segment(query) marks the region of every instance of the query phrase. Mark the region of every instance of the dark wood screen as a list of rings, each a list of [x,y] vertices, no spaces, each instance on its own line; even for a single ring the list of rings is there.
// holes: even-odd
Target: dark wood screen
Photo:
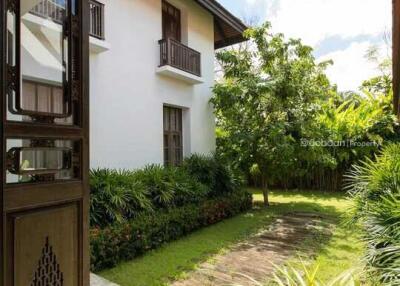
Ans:
[[[166,1],[162,1],[162,23],[163,39],[167,39],[170,38],[180,42],[181,40],[181,11]]]
[[[393,46],[393,101],[394,111],[400,120],[400,0],[393,0],[393,26],[392,30],[393,36],[392,34]]]
[[[23,21],[23,17],[32,11],[38,3],[48,3],[48,1],[0,0],[0,41],[1,63],[0,116],[2,120],[0,127],[1,164],[0,179],[0,208],[2,216],[0,224],[0,286],[42,286],[46,285],[79,286],[90,286],[89,279],[89,174],[89,0],[56,0],[57,7],[45,21],[53,23],[29,31],[34,40],[24,34],[29,23]],[[35,53],[46,48],[53,57],[38,57]],[[24,50],[31,43],[39,44],[39,49]],[[36,61],[30,61],[27,55],[34,57]],[[57,24],[59,29],[48,30]]]
[[[183,156],[183,148],[182,115],[182,109],[172,107],[164,106],[163,116],[164,134],[164,164],[167,166],[176,166],[181,164]]]

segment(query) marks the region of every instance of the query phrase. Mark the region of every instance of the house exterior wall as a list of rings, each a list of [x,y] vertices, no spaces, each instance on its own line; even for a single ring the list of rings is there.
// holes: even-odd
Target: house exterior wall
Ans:
[[[102,53],[90,52],[90,89],[91,167],[125,168],[129,169],[138,168],[150,163],[163,164],[163,104],[183,108],[183,142],[184,156],[193,153],[209,153],[215,150],[215,122],[212,109],[209,103],[214,77],[214,28],[212,15],[193,1],[183,0],[170,0],[169,2],[181,10],[182,16],[182,42],[201,53],[202,79],[204,83],[194,85],[156,73],[160,58],[158,41],[162,38],[162,0],[101,0],[105,5],[105,39],[110,49]]]

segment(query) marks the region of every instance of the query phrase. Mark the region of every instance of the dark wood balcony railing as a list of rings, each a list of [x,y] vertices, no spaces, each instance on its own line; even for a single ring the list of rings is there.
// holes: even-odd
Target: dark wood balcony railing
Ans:
[[[63,5],[58,4],[56,0],[44,0],[31,9],[30,13],[35,15],[46,19],[48,18],[57,23],[61,25],[63,23],[65,8]],[[105,39],[104,32],[104,4],[98,2],[94,0],[89,0],[90,10],[90,35],[97,38],[104,40]]]
[[[30,12],[31,13],[37,16],[44,18],[49,18],[55,22],[59,24],[63,23],[65,9],[64,6],[58,4],[53,0],[46,0],[42,1],[34,7],[33,8]]]
[[[90,10],[90,35],[97,38],[104,40],[105,39],[104,26],[104,4],[101,3],[94,0],[89,0]]]
[[[200,77],[201,75],[201,55],[199,52],[192,49],[175,40],[171,39],[164,39],[159,41],[160,47],[160,66],[168,65],[189,73],[193,74]]]

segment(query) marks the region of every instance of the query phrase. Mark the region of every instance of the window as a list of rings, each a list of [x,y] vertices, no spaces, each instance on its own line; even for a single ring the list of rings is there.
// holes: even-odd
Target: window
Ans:
[[[162,3],[162,25],[163,39],[173,39],[180,42],[181,40],[181,11],[164,0]]]
[[[181,164],[183,156],[182,140],[182,109],[164,106],[163,114],[164,128],[164,162],[165,166],[176,166]]]

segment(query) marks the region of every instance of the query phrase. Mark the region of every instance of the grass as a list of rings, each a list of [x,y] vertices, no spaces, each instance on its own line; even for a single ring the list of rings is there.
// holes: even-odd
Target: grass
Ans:
[[[311,249],[314,254],[310,257],[310,253],[300,253],[288,263],[296,264],[300,258],[311,264],[309,269],[314,269],[318,264],[319,268],[318,277],[320,281],[329,281],[346,271],[361,266],[360,258],[363,253],[363,245],[360,241],[359,236],[360,230],[358,226],[354,226],[350,229],[342,224],[340,218],[350,206],[351,202],[347,200],[345,195],[341,193],[336,193],[306,192],[271,192],[272,202],[282,204],[282,203],[291,205],[299,210],[299,205],[303,205],[302,211],[312,211],[330,215],[334,218],[329,223],[333,226],[331,235],[327,236],[326,233],[316,231],[311,238],[305,241],[302,246],[303,249]],[[255,201],[262,202],[263,198],[261,192],[257,190],[252,190]]]
[[[339,225],[334,230],[332,236],[326,245],[322,245],[317,254],[313,263],[314,266],[319,265],[320,269],[318,277],[321,281],[329,281],[346,271],[361,266],[360,258],[363,253],[363,245],[359,241],[357,232],[348,229]],[[314,244],[310,241],[310,247]]]
[[[230,246],[268,226],[274,218],[281,214],[295,211],[320,213],[330,215],[337,218],[345,211],[349,204],[344,195],[315,192],[288,192],[276,191],[271,193],[271,207],[267,209],[257,207],[252,211],[198,231],[182,239],[167,244],[160,248],[132,261],[123,263],[112,269],[101,272],[100,275],[123,286],[153,286],[168,285],[169,281],[185,277],[189,271],[195,269],[198,264],[211,258],[216,254],[227,250]],[[327,237],[316,232],[312,239],[304,242],[305,246],[314,249],[313,263],[317,263],[321,266],[320,279],[327,279],[355,265],[362,250],[362,245],[358,243],[356,235],[337,223],[339,219],[336,219],[332,237]],[[254,199],[256,203],[262,201],[262,194],[258,190],[252,189]]]

